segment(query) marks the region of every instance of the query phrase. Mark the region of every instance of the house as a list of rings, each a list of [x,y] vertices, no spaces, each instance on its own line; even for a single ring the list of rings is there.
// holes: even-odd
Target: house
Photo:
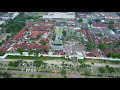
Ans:
[[[54,52],[53,55],[65,55],[65,52],[62,50],[58,50]]]
[[[102,17],[103,15],[105,19],[113,19],[111,20],[116,19],[120,19],[119,15],[118,15],[114,12],[100,12],[102,13]]]
[[[104,53],[107,57],[107,53],[108,54],[111,52],[116,51],[111,48],[107,48],[103,50]]]
[[[106,28],[110,25],[109,24],[103,23],[92,23],[91,27],[92,25],[92,28]],[[120,24],[118,23],[119,24],[116,23],[112,25],[115,27],[113,28],[120,28]]]
[[[48,12],[48,14],[47,15],[43,15],[43,17],[41,18],[50,20],[61,19],[70,19],[74,20],[75,18],[75,12]]]
[[[39,31],[49,31],[53,29],[54,29],[55,23],[56,22],[46,21],[38,21],[34,22],[27,22],[26,26],[28,29],[28,30],[32,29],[30,30]]]
[[[24,35],[26,31],[26,27],[22,27],[24,28],[18,32],[14,37],[13,40],[18,40]]]
[[[95,57],[100,57],[102,54],[101,50],[97,49],[98,48],[94,48],[92,49],[91,49],[89,53],[86,53],[86,56]]]
[[[16,51],[17,48],[22,48],[27,50],[30,49],[41,49],[39,50],[49,49],[49,45],[42,45],[35,43],[24,43],[20,44],[14,44],[13,47]]]

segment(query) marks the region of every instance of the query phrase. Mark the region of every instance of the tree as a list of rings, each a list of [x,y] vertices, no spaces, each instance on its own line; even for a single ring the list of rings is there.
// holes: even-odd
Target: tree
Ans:
[[[4,43],[0,42],[0,46]]]
[[[103,67],[99,67],[98,69],[100,73],[105,73],[105,68]]]
[[[31,74],[31,77],[34,77],[34,74]]]
[[[7,35],[9,36],[6,36],[6,40],[7,40],[12,36]]]
[[[29,56],[33,54],[34,51],[31,49],[30,50],[29,48],[28,53]]]
[[[17,48],[17,52],[20,53],[21,57],[24,51],[22,48]]]
[[[2,40],[2,43],[6,42],[4,41],[6,40]]]
[[[112,67],[110,67],[107,69],[109,73],[111,73],[115,72],[115,69]]]
[[[111,52],[107,54],[107,57],[118,58],[120,58],[120,54],[116,52]]]
[[[62,31],[63,37],[66,37],[66,31],[64,30]]]
[[[83,22],[83,19],[81,18],[80,17],[79,22]]]
[[[93,23],[90,21],[87,23],[90,25]]]
[[[88,50],[90,50],[95,47],[94,46],[92,43],[87,43],[86,46]]]
[[[1,52],[0,50],[0,56],[6,55],[5,54],[5,52]]]
[[[100,19],[96,19],[95,22],[98,22],[96,23],[100,22]]]
[[[109,29],[114,30],[114,26],[110,24],[108,26]]]
[[[108,46],[104,43],[100,43],[98,46],[99,49],[103,50]]]
[[[37,56],[39,55],[40,51],[41,50],[36,49],[38,50],[34,50],[34,55]]]
[[[40,74],[38,74],[37,77],[40,78],[43,76]]]
[[[108,47],[113,48],[113,44],[112,43],[108,43],[107,46],[110,46]]]
[[[36,60],[33,62],[36,67],[41,67],[39,66],[43,65],[47,64],[40,60]]]
[[[47,43],[47,41],[43,40],[42,40],[39,42],[43,45],[46,45]]]
[[[114,21],[109,21],[109,24],[114,24]]]

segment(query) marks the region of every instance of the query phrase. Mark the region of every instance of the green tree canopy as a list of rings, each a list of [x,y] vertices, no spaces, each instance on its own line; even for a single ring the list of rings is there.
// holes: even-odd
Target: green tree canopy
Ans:
[[[33,54],[34,51],[31,49],[30,50],[29,48],[28,53],[29,56]]]
[[[24,51],[22,48],[18,48],[17,50],[18,54],[19,52],[21,56],[22,55]]]
[[[110,24],[109,24],[108,28],[112,30],[114,30],[114,26]]]
[[[114,21],[109,21],[109,24],[114,24]]]
[[[99,49],[103,50],[108,46],[104,43],[100,43],[98,46]]]
[[[87,23],[90,25],[93,23],[90,21]]]
[[[80,17],[79,22],[83,22],[83,19],[81,18]]]
[[[98,69],[100,73],[105,73],[105,71],[106,71],[104,67],[99,67]]]
[[[63,37],[66,37],[66,31],[64,30],[62,31]]]
[[[37,56],[39,55],[40,51],[41,50],[36,49],[38,50],[34,50],[34,55]]]
[[[90,50],[95,47],[94,46],[92,43],[87,43],[86,46],[87,49]]]
[[[111,52],[107,54],[107,57],[118,58],[120,58],[120,54],[116,52]]]
[[[39,42],[43,45],[46,45],[47,43],[47,41],[43,40],[42,40]]]
[[[98,23],[99,21],[100,23],[100,19],[99,19],[94,20]]]

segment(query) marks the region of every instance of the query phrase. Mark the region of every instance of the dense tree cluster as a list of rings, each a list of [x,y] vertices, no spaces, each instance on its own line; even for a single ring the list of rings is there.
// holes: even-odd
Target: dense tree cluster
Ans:
[[[107,57],[118,58],[120,58],[120,53],[115,52],[111,52],[107,54]]]

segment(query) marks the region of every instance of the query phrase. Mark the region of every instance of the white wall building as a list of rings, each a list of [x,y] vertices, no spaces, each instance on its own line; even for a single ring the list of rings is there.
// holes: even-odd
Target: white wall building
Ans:
[[[75,12],[48,12],[48,14],[47,15],[43,15],[43,19],[75,19]]]

